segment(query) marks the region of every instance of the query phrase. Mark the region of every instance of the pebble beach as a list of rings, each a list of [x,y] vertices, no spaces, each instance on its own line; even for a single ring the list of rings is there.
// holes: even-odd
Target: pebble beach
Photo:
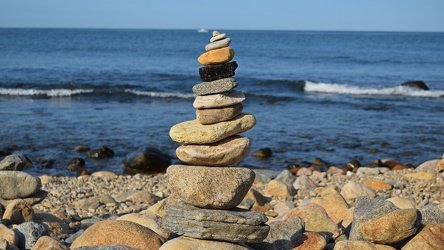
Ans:
[[[247,195],[239,206],[249,210],[259,211],[268,217],[272,232],[260,248],[256,245],[234,244],[229,249],[356,249],[338,247],[339,243],[356,244],[346,240],[350,237],[350,225],[354,220],[353,215],[356,211],[356,199],[361,196],[374,200],[388,201],[397,206],[399,210],[411,209],[422,211],[433,208],[433,212],[427,223],[438,226],[443,232],[444,208],[443,174],[438,171],[439,160],[432,160],[415,169],[391,170],[387,168],[368,168],[364,167],[345,172],[333,166],[326,172],[313,171],[308,168],[301,168],[296,173],[286,170],[281,172],[257,170],[254,183]],[[168,174],[148,175],[117,175],[111,172],[97,172],[90,175],[75,177],[53,176],[38,176],[42,184],[41,189],[47,192],[46,198],[32,206],[33,220],[45,225],[45,231],[33,239],[34,243],[41,238],[46,241],[48,235],[60,249],[69,248],[75,239],[93,225],[101,221],[113,221],[127,218],[150,228],[161,236],[163,243],[177,236],[162,227],[161,217],[165,216],[164,206],[170,194],[167,183]],[[292,228],[277,226],[290,220],[289,214],[299,212],[299,217],[310,216],[310,211],[304,211],[305,207],[313,206],[318,203],[324,211],[321,221],[307,217],[303,228],[299,231]],[[323,236],[314,242],[308,241],[303,244],[320,244],[318,248],[303,245],[295,246],[295,236],[304,234],[310,236],[308,232]],[[401,249],[399,245],[389,244],[384,248],[368,241],[363,241],[366,249]],[[442,242],[442,235],[436,234],[437,239],[421,238],[422,244],[426,240]],[[123,240],[122,244],[131,246],[134,242]],[[434,247],[425,249],[442,249],[442,244]],[[9,231],[13,231],[19,225],[12,225]],[[422,232],[419,226],[413,235]],[[334,231],[337,235],[333,239]],[[14,241],[18,245],[24,244]],[[9,247],[15,243],[11,241]]]

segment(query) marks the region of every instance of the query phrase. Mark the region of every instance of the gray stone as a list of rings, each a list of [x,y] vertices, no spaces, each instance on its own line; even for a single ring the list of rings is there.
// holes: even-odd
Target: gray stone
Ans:
[[[302,175],[298,177],[297,177],[296,181],[293,183],[293,187],[298,190],[300,189],[305,190],[313,190],[318,187],[317,186],[307,175]]]
[[[16,233],[18,236],[19,240],[18,247],[21,249],[31,249],[40,237],[49,235],[49,233],[45,227],[41,224],[40,224],[36,222],[30,221],[21,224],[17,226],[17,227],[13,229]]]
[[[435,224],[444,224],[444,212],[443,212],[436,206],[432,204],[428,204],[420,209],[419,212],[420,217],[420,221],[422,225]]]
[[[293,185],[293,184],[296,179],[296,177],[291,171],[287,170],[283,170],[275,179],[280,181],[288,186]]]
[[[218,94],[209,95],[203,96],[198,96],[196,97],[194,102],[193,103],[193,107],[197,109],[210,108],[224,107],[231,106],[235,104],[243,102],[245,100],[245,96],[243,92],[234,90],[230,90],[230,91]]]
[[[229,46],[231,42],[231,38],[226,38],[216,41],[210,43],[205,46],[205,50],[208,51],[225,47],[227,47]]]
[[[192,90],[195,94],[200,96],[203,95],[207,95],[221,93],[226,92],[232,89],[237,87],[238,85],[235,79],[231,78],[224,78],[222,79],[221,79],[209,82],[203,82],[199,84],[194,85],[192,89]]]
[[[13,154],[7,156],[1,161],[0,162],[0,170],[15,170],[19,171],[23,170],[26,166],[27,159],[22,155],[20,154]]]
[[[261,213],[252,211],[235,208],[228,210],[206,209],[202,209],[181,203],[176,203],[166,207],[166,228],[178,234],[193,238],[215,240],[219,240],[233,242],[260,242],[267,237],[270,227],[264,223],[267,221],[267,217]]]
[[[195,206],[203,208],[226,209],[232,208],[240,204],[253,183],[255,175],[253,171],[247,168],[237,167],[213,167],[199,166],[173,165],[168,168],[167,173],[169,177],[169,187],[171,192],[171,196],[182,201]]]
[[[36,193],[41,188],[41,184],[40,179],[29,174],[24,172],[18,171],[0,171],[0,199],[10,199],[25,198],[30,196]]]
[[[176,149],[176,155],[180,160],[194,165],[213,166],[225,166],[240,162],[242,160],[247,156],[251,145],[251,141],[247,137],[243,137],[235,135],[215,143],[203,145],[182,145]]]
[[[276,249],[283,250],[291,249],[291,239],[299,234],[303,233],[305,229],[305,222],[299,217],[294,217],[284,220],[276,221],[269,223],[270,231],[268,235],[264,241],[273,244]]]
[[[416,225],[417,218],[415,209],[400,209],[390,202],[379,198],[374,198],[363,196],[357,198],[355,209],[349,240],[363,240],[381,244],[390,244],[398,242],[414,234],[417,230]]]
[[[243,108],[242,102],[228,107],[215,108],[205,109],[197,109],[196,112],[196,118],[201,124],[205,125],[217,123],[229,120],[237,116],[242,112]]]
[[[211,44],[212,43],[219,40],[226,38],[226,33],[221,33],[223,34],[213,34],[213,36],[210,40]]]
[[[378,168],[365,167],[362,167],[358,168],[358,169],[356,173],[358,176],[371,175],[376,175],[380,174],[380,169]]]
[[[83,229],[81,229],[75,233],[70,235],[71,236],[66,239],[65,240],[66,243],[71,244],[81,235],[83,234],[85,230]]]
[[[424,171],[433,170],[437,171],[438,168],[437,167],[439,163],[442,160],[438,159],[432,159],[434,160],[429,160],[420,164],[421,165],[417,166],[416,171]]]

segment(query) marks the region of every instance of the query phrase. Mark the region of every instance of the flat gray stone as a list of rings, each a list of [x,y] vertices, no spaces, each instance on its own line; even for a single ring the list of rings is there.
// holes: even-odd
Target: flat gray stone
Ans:
[[[23,155],[19,154],[14,154],[6,156],[1,162],[0,160],[0,170],[15,170],[20,171],[24,169],[26,165],[27,160],[26,159]]]
[[[219,40],[226,38],[226,33],[221,33],[223,34],[213,34],[213,36],[210,40],[211,44],[212,43]]]
[[[18,236],[19,240],[18,247],[21,249],[31,249],[40,237],[49,235],[49,233],[45,227],[41,224],[40,224],[36,222],[30,221],[21,224],[17,226],[17,227],[13,229],[16,233]]]
[[[231,42],[231,38],[223,38],[225,39],[218,40],[210,43],[205,46],[205,50],[208,51],[225,47],[227,47],[229,46]]]
[[[40,179],[29,174],[24,172],[18,171],[0,171],[0,199],[6,199],[8,200],[28,197],[34,194],[41,189],[41,183]]]
[[[238,85],[235,79],[231,78],[224,78],[222,79],[221,79],[209,82],[204,82],[197,84],[193,86],[192,90],[195,94],[199,96],[206,95],[221,93],[226,92],[232,89],[237,87]]]
[[[243,92],[234,90],[230,90],[230,91],[222,93],[202,96],[198,96],[196,97],[194,102],[193,103],[193,107],[197,109],[215,108],[231,106],[242,102],[245,100],[245,96]]]
[[[193,238],[215,240],[219,240],[233,242],[260,242],[267,237],[270,227],[265,224],[267,217],[261,213],[253,211],[235,208],[228,210],[204,209],[197,208],[183,203],[175,203],[166,207],[166,228],[178,234]]]
[[[227,209],[232,208],[240,204],[253,183],[255,176],[254,172],[248,168],[238,167],[213,167],[199,166],[177,165],[172,165],[167,170],[169,181],[169,186],[172,197],[197,207],[217,209]]]

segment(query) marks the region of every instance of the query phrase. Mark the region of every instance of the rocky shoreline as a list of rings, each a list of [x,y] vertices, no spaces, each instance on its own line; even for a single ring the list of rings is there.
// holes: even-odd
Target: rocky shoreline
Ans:
[[[0,229],[5,249],[88,249],[87,245],[126,245],[103,248],[108,249],[130,249],[128,247],[150,249],[176,249],[172,239],[180,239],[192,247],[184,249],[196,249],[208,247],[223,249],[353,249],[359,247],[366,249],[442,249],[444,225],[444,203],[443,160],[436,159],[426,162],[417,167],[394,170],[387,167],[361,167],[350,170],[330,166],[325,173],[313,168],[303,168],[281,171],[255,170],[255,182],[237,208],[263,213],[267,217],[271,232],[262,243],[221,242],[218,247],[217,242],[180,237],[166,229],[162,222],[165,215],[165,205],[173,202],[168,184],[168,174],[146,175],[119,175],[109,172],[98,172],[77,177],[53,176],[38,176],[41,183],[40,191],[30,197],[0,200],[4,207]],[[141,243],[142,238],[122,236],[120,220],[129,221],[150,229],[146,236],[152,240]],[[105,226],[94,237],[101,240],[97,242],[87,241],[79,245],[73,245],[79,235],[94,229],[94,225]],[[364,224],[368,231],[357,230],[356,224]],[[24,236],[26,225],[32,229],[30,235]],[[23,172],[3,169],[0,173],[8,172],[18,174]],[[115,237],[101,236],[100,232],[109,232]],[[14,223],[7,223],[8,219],[14,218]],[[376,232],[374,236],[365,232]],[[2,194],[7,187],[2,186]],[[106,226],[110,222],[118,223]]]

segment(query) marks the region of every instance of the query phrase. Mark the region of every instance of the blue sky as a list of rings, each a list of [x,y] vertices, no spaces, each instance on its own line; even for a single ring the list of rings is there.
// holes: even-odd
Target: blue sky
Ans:
[[[145,28],[168,29],[195,29],[203,27],[211,29],[300,30],[348,30],[379,31],[444,31],[444,0],[375,0],[371,1],[357,0],[298,0],[266,1],[258,0],[254,1],[238,0],[211,1],[205,0],[176,1],[168,0],[155,1],[145,0],[73,0],[69,1],[57,0],[0,0],[0,27],[44,27],[67,28]]]

